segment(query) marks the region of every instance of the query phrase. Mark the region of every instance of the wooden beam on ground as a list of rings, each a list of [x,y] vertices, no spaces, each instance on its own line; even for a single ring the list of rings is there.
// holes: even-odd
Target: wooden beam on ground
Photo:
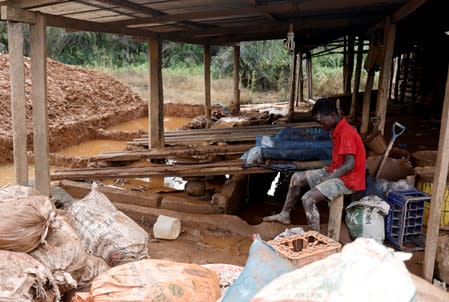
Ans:
[[[149,59],[150,97],[148,106],[149,110],[149,146],[152,148],[158,148],[164,145],[163,105],[162,71],[161,58],[161,43],[159,39],[149,39]]]
[[[211,51],[211,47],[209,43],[207,43],[204,47],[204,72],[205,94],[205,115],[208,120],[212,119],[211,118]]]
[[[240,112],[240,45],[238,45],[233,47],[234,51],[233,75],[233,84],[234,100],[234,104],[236,108],[237,112]]]
[[[184,130],[165,132],[164,142],[167,144],[172,144],[176,145],[183,144],[189,145],[198,144],[224,142],[255,142],[257,136],[264,135],[274,135],[282,129],[287,127],[296,128],[300,128],[319,127],[319,124],[315,122],[308,122],[304,123],[297,123],[273,125],[262,125],[241,127],[229,128],[216,128],[200,129]],[[132,142],[128,142],[128,144],[141,145],[148,145],[148,139],[146,136],[134,139]]]
[[[50,192],[49,159],[48,119],[47,108],[47,85],[46,30],[46,25],[45,16],[38,14],[36,17],[36,23],[30,26],[30,33],[32,84],[32,103],[33,107],[32,111],[33,125],[33,139],[35,158],[35,189],[42,195],[49,196]]]
[[[383,61],[380,73],[378,93],[377,99],[376,112],[376,116],[380,118],[378,129],[384,135],[385,121],[386,117],[387,105],[389,97],[391,72],[393,55],[395,41],[396,35],[396,25],[391,23],[391,18],[386,16],[385,21],[384,38]]]
[[[27,147],[26,103],[25,90],[25,78],[23,54],[23,27],[22,23],[8,21],[7,25],[8,27],[9,68],[10,76],[11,98],[12,126],[13,130],[13,145],[14,167],[15,177],[16,183],[24,186],[28,186],[28,170]]]
[[[197,146],[177,148],[178,147],[166,148],[154,148],[144,151],[128,151],[103,153],[95,157],[91,157],[91,161],[132,161],[145,159],[162,158],[182,156],[200,156],[235,155],[242,154],[254,146],[254,144],[240,144],[236,145],[229,145]]]
[[[356,108],[357,96],[359,91],[360,85],[361,72],[363,57],[363,51],[364,41],[363,37],[359,36],[358,38],[358,42],[357,57],[355,75],[353,92],[352,93],[350,112],[350,118],[355,121],[356,115]]]
[[[51,180],[72,180],[95,179],[132,178],[159,176],[178,176],[182,177],[191,176],[230,175],[247,174],[270,173],[275,170],[262,167],[250,167],[246,168],[242,166],[242,160],[232,160],[230,161],[217,161],[205,164],[194,164],[184,165],[180,164],[168,165],[163,164],[159,165],[154,164],[142,167],[131,167],[127,166],[123,167],[95,168],[84,168],[57,170],[51,176]],[[298,170],[304,170],[323,167],[325,163],[319,160],[315,161],[295,162]]]
[[[436,161],[434,178],[432,190],[432,197],[430,205],[429,217],[427,227],[426,241],[424,263],[424,277],[430,282],[432,282],[434,273],[434,267],[438,240],[440,219],[442,207],[445,200],[445,192],[447,185],[447,179],[449,160],[449,77],[448,77],[446,83],[445,93],[440,132],[437,157]],[[449,67],[448,69],[448,74],[449,76]]]

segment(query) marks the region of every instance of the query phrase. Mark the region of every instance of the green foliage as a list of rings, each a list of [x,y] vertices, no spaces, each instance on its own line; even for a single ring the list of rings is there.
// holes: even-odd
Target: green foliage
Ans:
[[[288,83],[289,69],[289,65],[291,60],[291,56],[284,46],[282,40],[270,40],[264,41],[247,42],[241,43],[240,53],[241,63],[240,61],[241,82],[244,87],[259,90],[285,90]],[[233,63],[233,49],[228,47],[221,50],[213,59],[213,69],[215,77],[223,77],[232,75]]]

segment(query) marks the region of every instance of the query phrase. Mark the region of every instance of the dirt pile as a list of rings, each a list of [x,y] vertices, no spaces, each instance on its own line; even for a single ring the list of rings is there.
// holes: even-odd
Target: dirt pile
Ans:
[[[105,74],[61,63],[48,59],[47,68],[48,78],[47,82],[48,92],[47,98],[48,102],[49,142],[51,152],[94,138],[98,129],[105,128],[138,117],[147,115],[147,103],[143,100],[127,86]],[[12,161],[12,123],[9,66],[8,55],[0,55],[0,115],[0,161]],[[25,59],[26,120],[27,118],[28,140],[29,148],[32,148],[32,125],[31,72],[29,57]]]

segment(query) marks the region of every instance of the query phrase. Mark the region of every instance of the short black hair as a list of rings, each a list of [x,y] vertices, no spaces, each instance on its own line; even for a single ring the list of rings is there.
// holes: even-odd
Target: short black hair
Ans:
[[[339,113],[336,105],[336,101],[328,99],[329,98],[322,98],[317,100],[312,109],[312,116],[316,116],[318,114],[328,115],[332,113],[335,113],[339,117]]]

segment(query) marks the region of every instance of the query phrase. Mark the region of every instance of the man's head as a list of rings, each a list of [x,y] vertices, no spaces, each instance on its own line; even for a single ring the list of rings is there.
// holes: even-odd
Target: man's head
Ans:
[[[334,128],[340,120],[340,116],[339,116],[337,107],[336,106],[336,102],[325,98],[317,100],[312,109],[312,115],[315,120],[321,125],[321,127],[327,130],[330,130]]]

